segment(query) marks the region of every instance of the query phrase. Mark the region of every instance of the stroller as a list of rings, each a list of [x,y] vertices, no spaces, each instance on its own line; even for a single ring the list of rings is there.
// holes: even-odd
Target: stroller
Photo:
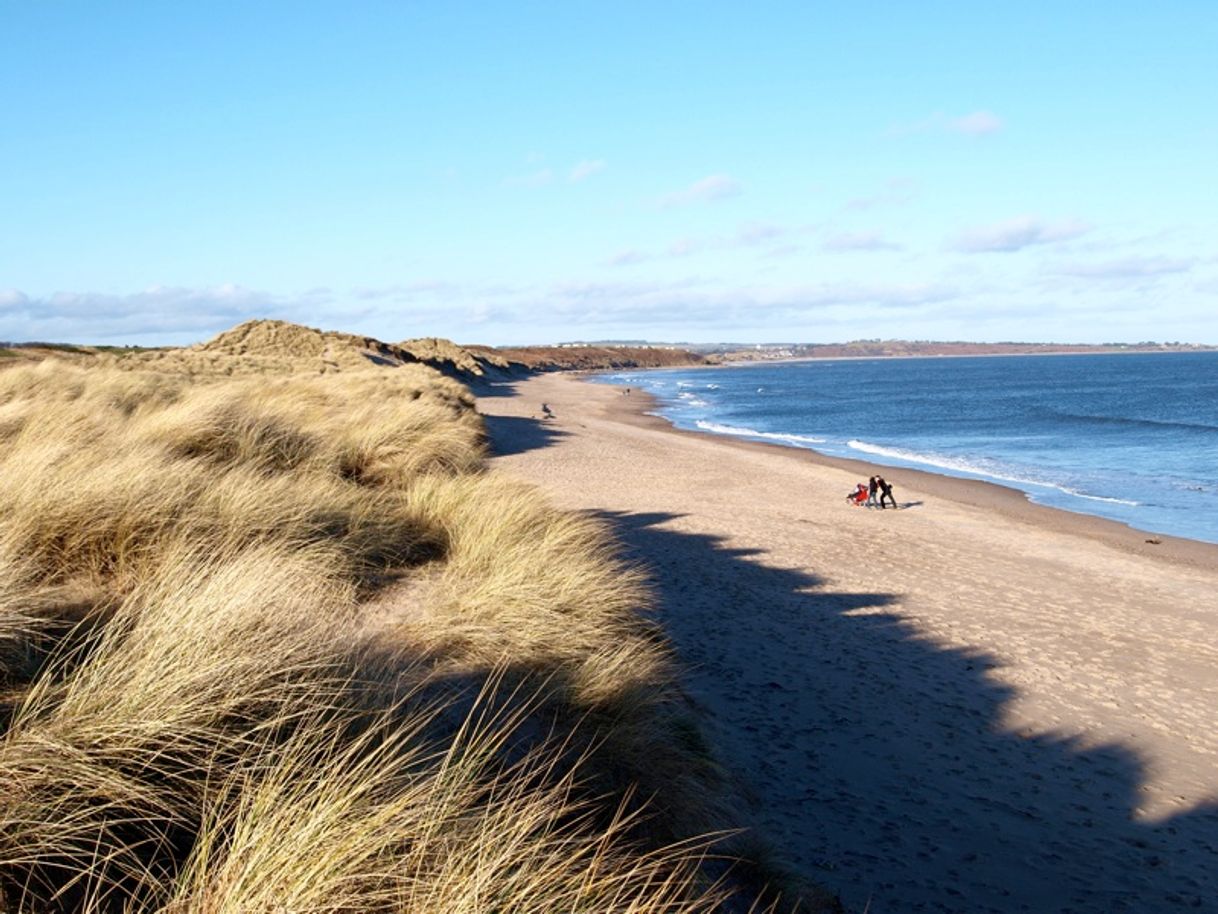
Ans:
[[[846,500],[850,503],[856,506],[865,506],[869,496],[869,491],[867,483],[859,483],[854,491],[849,492],[846,496]]]

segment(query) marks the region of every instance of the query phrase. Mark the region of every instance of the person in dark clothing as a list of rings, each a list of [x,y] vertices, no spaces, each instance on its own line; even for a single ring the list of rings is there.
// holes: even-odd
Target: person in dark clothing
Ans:
[[[877,477],[873,475],[869,480],[869,495],[867,501],[868,506],[874,506],[876,503],[876,498],[878,487]]]
[[[878,477],[878,485],[881,491],[880,504],[880,508],[885,508],[885,499],[890,500],[895,510],[898,506],[893,493],[892,485],[881,477]]]

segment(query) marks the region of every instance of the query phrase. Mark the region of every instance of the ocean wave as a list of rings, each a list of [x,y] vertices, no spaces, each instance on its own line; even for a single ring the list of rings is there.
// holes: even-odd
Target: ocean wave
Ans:
[[[1132,500],[1101,496],[1091,495],[1063,486],[1041,483],[1071,496],[1089,500],[1131,506],[1138,506],[1142,503]]]
[[[718,434],[774,440],[792,443],[800,445],[825,443],[826,439],[793,434],[764,432],[748,428],[731,426],[700,420],[695,423],[698,428]]]
[[[695,394],[688,392],[683,392],[677,395],[679,400],[688,405],[699,407],[704,407],[710,405],[705,401],[700,398]]]
[[[1053,415],[1061,419],[1076,423],[1090,423],[1123,427],[1138,427],[1180,429],[1191,431],[1218,432],[1218,426],[1204,423],[1170,420],[1163,420],[1138,417],[1129,417],[1062,412],[1054,410]]]
[[[1142,503],[1136,501],[1111,497],[1091,495],[1061,484],[1013,474],[1006,471],[961,459],[942,455],[929,455],[898,448],[887,447],[851,438],[846,445],[855,450],[875,456],[899,460],[1011,483],[1018,485],[1052,489],[1067,495],[1083,499],[1136,507]]]

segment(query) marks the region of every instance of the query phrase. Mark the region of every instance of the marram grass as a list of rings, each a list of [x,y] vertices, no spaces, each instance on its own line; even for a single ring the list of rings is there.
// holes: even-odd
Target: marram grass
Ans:
[[[666,642],[637,612],[648,598],[641,575],[620,562],[601,523],[549,508],[534,490],[483,470],[483,429],[465,388],[420,365],[292,374],[290,352],[268,356],[273,372],[258,375],[246,356],[189,352],[84,368],[50,360],[0,372],[0,911],[219,914],[223,912],[694,912],[747,909],[731,893],[716,832],[733,823],[720,778],[679,695]]]

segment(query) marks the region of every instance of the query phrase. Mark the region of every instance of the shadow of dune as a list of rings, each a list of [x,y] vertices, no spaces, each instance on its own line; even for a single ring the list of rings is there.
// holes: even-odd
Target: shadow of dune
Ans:
[[[491,454],[495,456],[508,456],[546,447],[558,441],[565,434],[545,421],[527,417],[500,416],[484,415],[483,419],[488,435]]]
[[[509,397],[515,396],[518,392],[517,388],[519,384],[533,376],[533,371],[512,377],[474,378],[465,377],[461,379],[478,398]]]
[[[654,616],[676,646],[693,699],[704,709],[718,751],[750,793],[761,830],[798,869],[840,894],[850,910],[973,912],[1140,912],[1218,910],[1218,806],[1201,806],[1156,824],[1135,819],[1147,777],[1147,763],[1127,746],[1085,744],[1074,738],[1008,731],[1003,720],[1015,691],[991,676],[999,661],[985,652],[943,646],[919,634],[893,607],[896,594],[831,592],[815,575],[760,565],[754,552],[727,547],[718,537],[666,529],[676,515],[597,512],[614,527],[630,558],[647,567],[658,597]]]

